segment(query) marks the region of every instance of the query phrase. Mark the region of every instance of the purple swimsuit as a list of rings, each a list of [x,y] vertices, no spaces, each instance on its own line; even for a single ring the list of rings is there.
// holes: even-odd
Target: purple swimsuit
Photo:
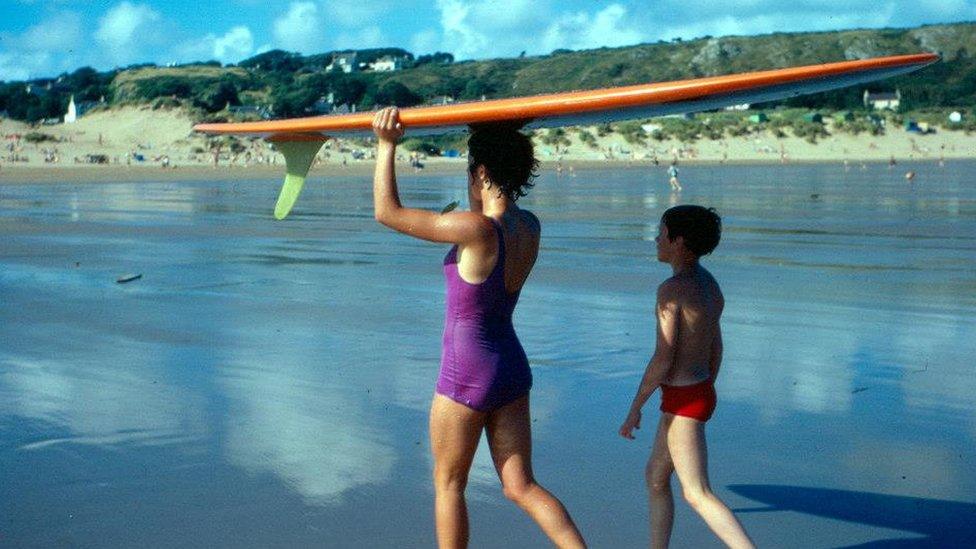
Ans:
[[[496,264],[488,278],[479,284],[468,283],[459,276],[457,261],[457,245],[451,249],[444,260],[444,272],[446,280],[446,307],[441,366],[435,392],[480,412],[490,412],[528,393],[532,384],[532,375],[526,355],[514,331],[512,315],[520,293],[508,294],[504,281],[505,248],[500,226],[492,220],[498,234],[498,256]]]

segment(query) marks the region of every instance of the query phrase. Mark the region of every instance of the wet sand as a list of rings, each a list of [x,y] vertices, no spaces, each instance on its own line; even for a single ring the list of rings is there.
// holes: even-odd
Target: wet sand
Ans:
[[[277,173],[264,179],[148,180],[87,185],[75,181],[0,185],[0,545],[432,547],[432,500],[426,416],[437,370],[443,308],[441,261],[447,247],[415,241],[380,228],[372,218],[369,174],[334,174],[324,186],[312,178],[290,219],[277,223],[269,216],[279,186]],[[976,347],[976,162],[952,161],[942,169],[930,162],[853,168],[824,164],[781,166],[689,166],[682,170],[683,194],[670,194],[663,169],[580,170],[575,178],[546,171],[524,203],[544,222],[543,250],[516,313],[516,324],[535,371],[532,399],[536,474],[566,504],[593,547],[646,547],[646,500],[642,475],[653,431],[658,397],[649,401],[638,442],[623,441],[616,434],[651,348],[653,292],[668,270],[653,261],[653,238],[660,213],[673,203],[701,203],[717,207],[726,223],[723,243],[705,263],[724,285],[726,360],[718,385],[719,407],[708,427],[712,482],[762,547],[961,546],[976,537],[976,380],[971,367]],[[473,547],[548,547],[529,520],[502,497],[484,444],[475,460],[468,491]],[[400,176],[404,203],[434,209],[463,196],[454,173]],[[704,525],[679,500],[673,547],[719,547]],[[125,272],[144,276],[125,285],[114,281]],[[918,172],[913,184],[902,177],[907,168]]]

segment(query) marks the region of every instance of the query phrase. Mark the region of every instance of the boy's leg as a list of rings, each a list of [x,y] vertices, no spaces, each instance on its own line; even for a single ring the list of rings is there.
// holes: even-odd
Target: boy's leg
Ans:
[[[651,541],[651,548],[664,548],[668,546],[672,530],[674,514],[673,494],[671,488],[671,478],[674,468],[668,447],[667,434],[673,415],[669,414],[662,414],[658,427],[651,455],[648,461],[645,474],[649,497],[649,506]]]
[[[486,426],[489,445],[497,472],[502,483],[505,496],[515,503],[533,519],[558,548],[576,548],[585,547],[585,542],[562,503],[534,479],[531,462],[531,428],[529,412],[529,397],[527,395],[494,411],[489,415]]]
[[[682,487],[684,497],[695,511],[701,516],[712,531],[727,545],[734,548],[752,548],[754,545],[739,522],[728,507],[711,492],[707,472],[707,452],[703,423],[693,419],[675,415],[668,430],[668,446],[675,469]]]

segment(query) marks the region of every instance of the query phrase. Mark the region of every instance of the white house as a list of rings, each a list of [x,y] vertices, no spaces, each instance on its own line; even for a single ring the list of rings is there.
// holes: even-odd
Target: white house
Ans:
[[[406,60],[404,57],[398,56],[384,56],[373,62],[370,66],[373,71],[380,72],[385,72],[396,71],[402,69]]]
[[[900,90],[896,90],[894,93],[888,92],[883,92],[873,93],[865,90],[863,97],[864,107],[870,107],[876,110],[898,110],[900,103]]]
[[[64,116],[64,123],[69,124],[74,123],[87,112],[99,104],[99,102],[89,101],[75,102],[73,93],[70,98],[66,113]],[[104,103],[104,97],[102,101]]]
[[[74,95],[71,95],[67,109],[67,111],[64,117],[64,124],[71,124],[76,122],[78,116],[76,104],[74,100]]]
[[[345,73],[350,73],[358,70],[357,53],[355,52],[349,52],[347,53],[340,53],[334,55],[331,63],[326,67],[326,71],[331,71],[337,68],[341,70]]]
[[[429,100],[426,104],[431,105],[447,105],[455,102],[455,100],[452,96],[444,95],[440,95],[434,97]]]

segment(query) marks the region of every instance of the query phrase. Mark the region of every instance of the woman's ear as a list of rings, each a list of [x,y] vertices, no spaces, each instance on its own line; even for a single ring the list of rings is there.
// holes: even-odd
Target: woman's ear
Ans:
[[[474,179],[477,184],[482,185],[489,181],[488,177],[487,170],[483,164],[476,166],[474,173]]]

